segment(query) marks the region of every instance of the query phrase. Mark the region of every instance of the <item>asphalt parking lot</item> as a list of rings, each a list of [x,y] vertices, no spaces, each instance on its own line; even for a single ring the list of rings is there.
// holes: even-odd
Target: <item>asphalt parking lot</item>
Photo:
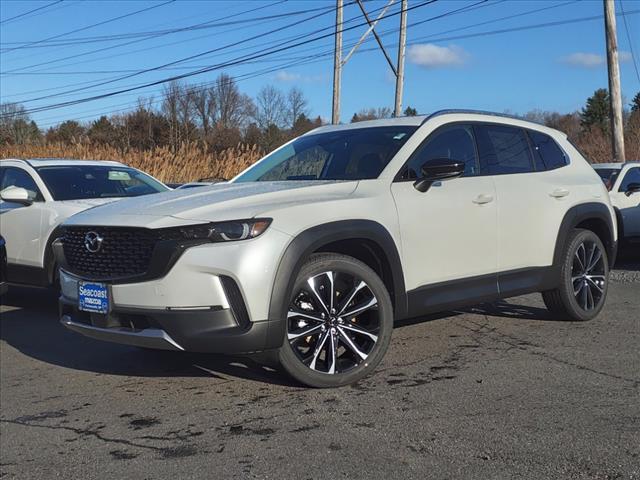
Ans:
[[[13,289],[0,308],[0,478],[8,478],[375,478],[456,478],[607,479],[640,478],[640,263],[627,262],[614,271],[606,310],[593,322],[575,323],[552,320],[535,294],[459,312],[448,312],[398,326],[386,359],[373,376],[353,386],[335,390],[305,390],[280,373],[244,359],[150,351],[95,341],[64,330],[57,322],[55,297],[46,291]]]

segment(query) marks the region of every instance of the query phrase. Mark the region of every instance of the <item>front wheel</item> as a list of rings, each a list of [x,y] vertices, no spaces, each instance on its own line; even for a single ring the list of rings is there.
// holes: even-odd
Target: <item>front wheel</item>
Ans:
[[[280,363],[290,375],[303,384],[314,387],[336,387],[356,382],[373,371],[382,359],[389,345],[393,323],[393,310],[389,294],[383,282],[373,270],[360,261],[345,255],[325,253],[313,255],[301,269],[290,297],[284,343],[278,354]]]
[[[550,311],[560,316],[573,320],[582,321],[589,320],[597,316],[604,306],[608,288],[609,265],[606,251],[602,242],[596,234],[589,230],[575,229],[568,239],[563,254],[560,272],[560,284],[558,288],[542,293],[544,302]]]

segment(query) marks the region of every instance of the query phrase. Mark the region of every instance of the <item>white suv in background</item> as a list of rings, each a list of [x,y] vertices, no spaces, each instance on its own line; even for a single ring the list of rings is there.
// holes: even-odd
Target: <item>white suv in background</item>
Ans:
[[[593,169],[561,132],[518,119],[470,111],[442,111],[426,117],[410,117],[317,128],[279,148],[226,184],[127,200],[85,211],[69,219],[53,246],[61,266],[61,323],[89,337],[138,346],[190,351],[232,353],[272,352],[285,370],[303,384],[328,388],[354,382],[373,371],[387,350],[395,320],[531,292],[543,292],[545,304],[563,320],[591,320],[603,307],[617,244],[615,217],[606,189]]]
[[[608,189],[612,204],[616,213],[620,240],[631,241],[640,241],[640,162],[636,161],[621,163],[612,163],[594,164],[593,167],[600,176]]]
[[[72,215],[86,209],[125,197],[144,195],[169,190],[163,184],[146,174],[118,162],[50,159],[2,159],[0,163],[0,235],[6,239],[7,263],[7,282],[12,283],[39,286],[50,286],[55,282],[57,271],[50,244],[56,237],[55,231],[59,224]]]

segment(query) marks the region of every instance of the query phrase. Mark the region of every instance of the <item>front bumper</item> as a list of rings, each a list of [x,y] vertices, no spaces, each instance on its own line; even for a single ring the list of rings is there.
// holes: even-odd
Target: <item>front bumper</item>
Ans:
[[[250,322],[246,325],[239,324],[230,308],[210,308],[206,310],[142,309],[113,308],[107,315],[83,312],[77,309],[77,302],[62,296],[59,303],[61,323],[69,329],[89,337],[101,340],[135,346],[168,350],[235,354],[256,352],[275,347],[267,343],[270,321]]]
[[[66,327],[87,336],[113,342],[155,348],[216,353],[251,353],[280,347],[284,338],[282,327],[284,319],[274,320],[269,316],[273,284],[280,254],[291,237],[271,228],[257,239],[238,242],[204,244],[185,249],[165,274],[159,277],[126,281],[117,281],[83,278],[66,270],[62,246],[55,243],[57,257],[60,261],[60,320]],[[94,280],[108,285],[110,309],[109,315],[91,314],[78,310],[78,284],[80,280]]]

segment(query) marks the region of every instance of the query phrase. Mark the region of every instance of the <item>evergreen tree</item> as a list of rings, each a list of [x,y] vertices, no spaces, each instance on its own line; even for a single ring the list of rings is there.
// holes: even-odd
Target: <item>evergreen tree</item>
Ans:
[[[414,116],[418,115],[418,113],[416,109],[408,105],[404,111],[404,115],[407,116]]]
[[[609,124],[609,115],[610,111],[609,98],[609,92],[605,89],[597,89],[591,97],[588,98],[585,107],[580,111],[581,125],[586,128],[598,127],[602,129],[607,129]]]
[[[633,113],[640,112],[640,92],[638,92],[633,99],[630,106],[631,106],[631,112]]]

